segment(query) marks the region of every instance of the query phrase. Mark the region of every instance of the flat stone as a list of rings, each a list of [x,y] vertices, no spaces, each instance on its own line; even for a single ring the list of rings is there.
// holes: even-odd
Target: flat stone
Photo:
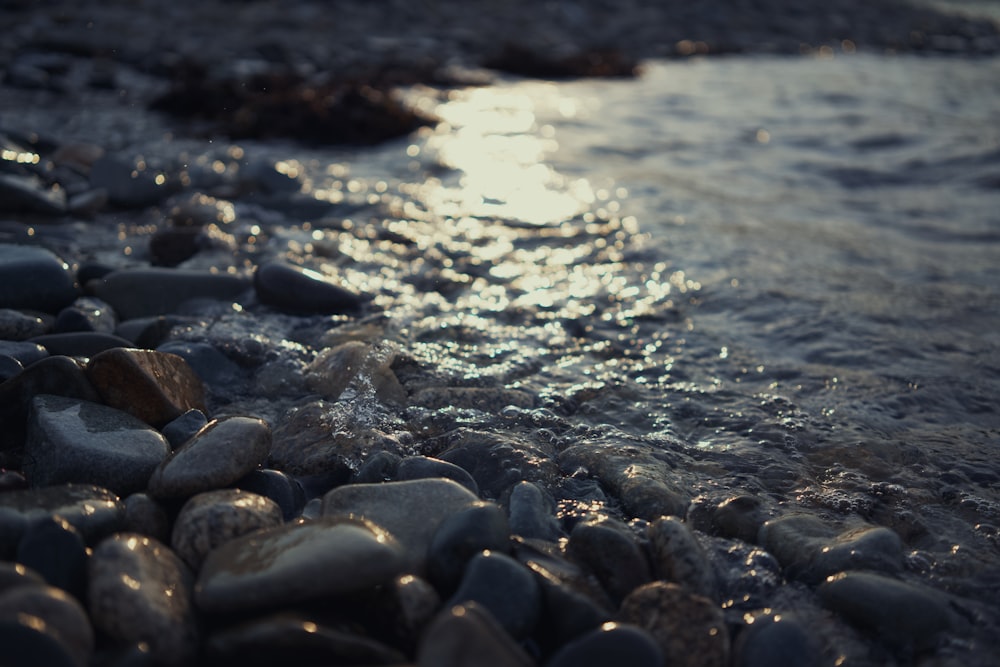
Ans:
[[[654,639],[645,631],[635,626],[612,622],[582,635],[564,646],[547,662],[547,667],[604,667],[608,665],[628,665],[632,667],[661,667],[669,663],[665,662],[663,654]]]
[[[253,533],[227,542],[209,553],[203,564],[195,591],[198,607],[207,612],[225,612],[258,609],[363,591],[387,582],[405,570],[404,554],[400,546],[387,532],[369,522],[346,518],[322,518],[305,524],[286,525]]]
[[[285,612],[256,619],[213,633],[206,643],[207,655],[217,664],[241,664],[258,665],[263,664],[310,665],[323,664],[378,665],[402,664],[406,662],[406,655],[393,648],[368,637],[326,624],[321,619]]]
[[[66,482],[89,483],[104,487],[123,495],[144,489],[153,471],[170,453],[170,446],[160,433],[129,414],[95,403],[51,395],[39,395],[34,398],[29,419],[24,471],[32,486],[49,486]]]
[[[357,484],[338,487],[323,496],[322,511],[323,516],[352,516],[368,520],[389,532],[398,540],[404,550],[407,570],[417,574],[424,574],[429,546],[438,528],[447,517],[479,502],[479,498],[461,485],[451,480],[439,479],[426,479],[380,484]]]
[[[594,519],[575,524],[566,547],[567,553],[573,560],[580,563],[596,576],[613,601],[619,602],[634,589],[650,581],[652,577],[647,556],[634,533],[624,523],[611,519]]]
[[[633,591],[622,603],[619,613],[620,620],[644,628],[656,641],[664,656],[664,664],[674,665],[678,667],[727,667],[730,663],[730,642],[729,635],[722,608],[707,598],[693,594],[678,585],[659,581],[647,584]]]
[[[193,663],[199,646],[198,632],[192,600],[192,576],[186,565],[165,545],[149,537],[128,533],[120,533],[99,543],[94,550],[89,563],[89,578],[88,605],[94,626],[117,642],[134,644],[142,642],[147,644],[155,661],[162,665],[185,665]]]
[[[149,481],[148,490],[152,496],[160,498],[184,498],[230,485],[258,467],[267,457],[271,447],[272,436],[269,426],[261,419],[246,417],[229,417],[210,422],[182,446],[169,455],[154,471]]]
[[[162,268],[140,268],[114,271],[87,284],[87,289],[114,308],[120,319],[124,320],[177,313],[186,302],[203,299],[225,302],[241,301],[251,287],[250,279],[230,274],[221,274],[205,271]]]
[[[452,606],[442,611],[432,622],[422,638],[417,652],[416,663],[418,667],[465,667],[469,665],[480,667],[534,667],[535,663],[531,658],[507,633],[491,614],[476,603],[469,602],[461,605]]]
[[[369,299],[350,290],[332,278],[310,269],[280,262],[270,262],[259,266],[254,276],[254,285],[259,301],[284,312],[296,314],[324,314],[328,315],[354,312]]]
[[[117,495],[106,489],[90,485],[69,484],[57,486],[0,493],[0,551],[5,559],[12,557],[19,541],[29,523],[53,516],[61,517],[78,530],[88,545],[123,527],[125,510]]]
[[[159,429],[191,408],[205,411],[205,393],[201,380],[181,357],[156,351],[127,348],[115,348],[99,354],[90,359],[86,369],[87,376],[96,388],[105,404],[127,412]]]
[[[836,612],[861,629],[897,647],[918,650],[932,648],[942,633],[952,631],[963,632],[965,623],[951,609],[947,595],[929,587],[909,583],[880,574],[865,572],[845,572],[828,578],[816,591],[824,606]]]
[[[8,622],[16,621],[19,615],[28,615],[43,620],[45,630],[62,644],[74,658],[78,665],[87,665],[94,650],[95,639],[92,626],[85,610],[78,600],[59,588],[44,586],[21,586],[0,593],[0,621]],[[3,646],[4,658],[8,647]],[[4,660],[3,665],[9,664]]]
[[[0,595],[11,589],[21,586],[47,586],[45,579],[41,575],[20,563],[12,562],[4,560],[0,560]]]
[[[79,293],[69,266],[53,253],[41,247],[0,244],[0,308],[15,309],[32,309],[54,314],[74,301]]]
[[[486,609],[513,638],[524,639],[532,632],[540,617],[542,597],[538,586],[530,571],[513,558],[498,552],[484,551],[471,558],[466,566],[459,588],[449,600],[448,607],[473,601]]]
[[[282,513],[277,504],[268,498],[238,489],[224,489],[199,494],[192,497],[184,504],[174,523],[171,541],[172,549],[197,572],[209,551],[230,540],[255,531],[282,525]]]
[[[630,443],[613,442],[571,446],[560,453],[558,459],[560,468],[571,473],[581,468],[585,469],[622,501],[625,510],[632,516],[652,521],[662,516],[676,516],[683,517],[690,500],[687,494],[668,482],[673,475],[671,466],[656,456],[657,452],[653,447]]]
[[[676,583],[697,594],[712,598],[715,593],[715,574],[708,556],[691,529],[677,517],[662,517],[647,526],[647,535],[654,573],[658,579]]]
[[[888,528],[866,524],[850,528],[845,531],[812,515],[804,514],[790,514],[766,522],[759,531],[758,542],[775,556],[785,570],[787,576],[812,584],[818,583],[827,577],[841,571],[851,569],[866,569],[887,572],[899,571],[902,567],[902,542],[898,535]]]

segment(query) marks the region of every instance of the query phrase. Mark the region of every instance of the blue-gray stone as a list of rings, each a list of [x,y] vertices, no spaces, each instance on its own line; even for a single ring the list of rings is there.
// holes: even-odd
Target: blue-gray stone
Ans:
[[[574,526],[567,544],[567,553],[573,560],[582,564],[595,575],[612,599],[618,603],[634,589],[650,581],[652,577],[647,556],[634,533],[624,523],[611,519],[595,519],[582,522]]]
[[[472,664],[478,667],[535,667],[536,663],[514,639],[507,633],[490,612],[477,603],[468,602],[460,605],[447,606],[433,620],[421,639],[416,656],[417,667],[464,667]]]
[[[427,570],[428,578],[439,590],[447,593],[453,591],[460,581],[468,561],[484,550],[506,553],[510,551],[510,530],[505,514],[499,506],[491,502],[478,502],[445,518],[435,533],[429,547]]]
[[[64,519],[60,517],[46,517],[28,525],[19,542],[16,555],[17,561],[41,575],[50,585],[63,590],[79,599],[83,599],[86,580],[86,566],[88,555],[85,543],[78,531]]]
[[[563,533],[555,516],[555,505],[553,499],[538,486],[530,482],[525,481],[517,484],[512,488],[509,501],[509,516],[511,533],[524,537],[554,541],[559,539]]]
[[[88,665],[93,652],[95,643],[94,633],[86,612],[79,600],[61,589],[43,584],[22,586],[10,589],[0,594],[0,621],[12,621],[24,615],[40,619],[44,624],[44,631],[60,642],[73,656],[79,665]],[[8,646],[0,644],[0,664],[7,665],[6,656]],[[40,661],[39,665],[48,664]]]
[[[206,415],[200,410],[193,408],[188,410],[178,417],[171,421],[162,428],[161,432],[168,441],[172,449],[176,449],[186,442],[202,429],[208,422]]]
[[[479,494],[478,486],[473,478],[467,471],[460,467],[442,460],[423,456],[408,456],[401,459],[396,468],[396,481],[431,478],[446,478],[455,481],[469,489],[474,494]]]
[[[174,523],[170,544],[176,553],[197,572],[208,553],[213,549],[233,539],[252,532],[281,525],[282,517],[280,507],[269,498],[238,489],[223,489],[194,495],[184,504]]]
[[[115,314],[109,305],[98,299],[91,297],[80,297],[69,306],[61,310],[57,316],[53,326],[53,333],[62,333],[88,331],[109,334],[114,333],[117,323]]]
[[[144,489],[152,473],[170,452],[169,445],[160,433],[131,415],[96,403],[49,395],[38,395],[33,400],[26,439],[24,472],[33,486],[47,486],[69,482],[97,484],[123,495]]]
[[[184,341],[170,341],[157,347],[157,351],[176,355],[182,357],[201,379],[209,386],[227,387],[243,380],[243,371],[237,364],[209,343]]]
[[[185,302],[207,299],[223,302],[232,302],[241,299],[249,290],[251,286],[249,279],[234,275],[213,273],[208,271],[170,269],[166,268],[137,268],[114,271],[88,283],[87,287],[99,298],[111,305],[122,320],[168,314],[179,312]]]
[[[516,560],[502,553],[484,551],[471,559],[468,563],[458,589],[448,602],[448,607],[468,602],[476,602],[489,611],[496,620],[516,639],[522,639],[528,636],[537,624],[541,611],[541,592],[531,572]]]
[[[297,314],[336,314],[353,312],[370,299],[358,294],[336,283],[333,279],[313,270],[280,262],[271,262],[259,266],[254,277],[254,286],[260,302],[282,311]]]
[[[52,355],[60,355],[80,357],[91,357],[109,349],[133,346],[131,342],[118,336],[105,333],[80,331],[82,332],[55,333],[42,335],[31,339],[32,342],[42,346]]]
[[[819,664],[821,657],[819,649],[810,632],[803,624],[785,614],[756,618],[753,623],[744,629],[737,640],[734,649],[734,664],[738,667],[790,667]]]
[[[50,320],[51,316],[46,316],[36,313],[24,313],[13,309],[0,307],[0,339],[8,341],[23,341],[45,333],[49,330],[51,324]]]
[[[306,500],[302,487],[298,482],[281,471],[270,469],[260,469],[251,472],[236,482],[235,486],[240,489],[266,497],[273,501],[280,507],[283,519],[288,522],[300,514],[305,504]]]
[[[9,174],[0,174],[0,212],[31,213],[56,216],[66,213],[66,203],[65,192],[60,189],[51,189],[47,187],[38,179],[34,177]]]
[[[0,308],[37,310],[54,314],[74,301],[79,293],[68,265],[50,251],[39,247],[4,244],[0,244]]]
[[[0,355],[12,358],[20,362],[21,366],[26,367],[49,356],[49,352],[41,345],[36,342],[32,342],[24,341],[20,342],[0,340]]]
[[[662,652],[655,641],[647,632],[635,626],[618,623],[608,623],[600,628],[589,632],[562,647],[547,663],[547,667],[606,667],[610,665],[629,665],[629,667],[663,667],[666,663]]]

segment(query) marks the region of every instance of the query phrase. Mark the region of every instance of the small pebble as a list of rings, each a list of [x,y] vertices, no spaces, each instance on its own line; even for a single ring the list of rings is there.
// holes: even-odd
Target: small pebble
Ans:
[[[192,497],[184,504],[174,523],[171,541],[172,548],[194,571],[198,571],[207,554],[213,549],[232,539],[262,529],[282,525],[281,509],[272,500],[256,494],[236,489],[224,489],[199,494]]]
[[[507,520],[501,508],[492,502],[477,502],[450,515],[443,520],[434,535],[428,550],[428,578],[441,591],[452,592],[458,584],[468,561],[484,550],[505,553],[510,551],[509,536],[510,532]]]
[[[656,642],[647,632],[638,627],[622,623],[609,622],[564,645],[546,664],[547,667],[606,667],[610,665],[627,665],[631,667],[662,667],[670,662],[665,662],[663,654]]]
[[[83,332],[53,333],[35,337],[30,341],[44,347],[49,354],[82,357],[92,357],[102,352],[116,348],[131,347],[131,342],[121,337],[105,333],[81,331]]]
[[[69,266],[53,253],[41,247],[0,244],[0,308],[11,309],[32,309],[54,314],[73,302],[79,294]]]
[[[23,367],[29,366],[48,357],[50,353],[44,346],[32,341],[17,341],[0,340],[0,355],[14,359]]]
[[[574,560],[582,564],[594,574],[614,601],[619,602],[633,590],[652,579],[648,559],[636,536],[624,523],[611,519],[593,519],[574,525],[567,546],[567,554]]]
[[[397,466],[395,480],[404,481],[416,479],[437,478],[446,478],[455,481],[469,489],[473,493],[478,495],[479,491],[478,486],[470,474],[460,467],[442,460],[423,456],[408,456],[401,459]]]
[[[204,271],[161,268],[134,268],[114,271],[87,283],[86,288],[99,298],[110,304],[122,320],[179,313],[186,302],[204,299],[227,303],[241,300],[249,291],[251,284],[248,279],[234,275]]]
[[[771,667],[820,664],[821,654],[811,631],[796,619],[785,614],[777,614],[769,616],[758,617],[741,632],[734,645],[734,666],[739,667]]]
[[[509,516],[511,533],[527,538],[533,538],[554,541],[559,539],[563,534],[555,514],[555,505],[553,499],[538,486],[530,482],[525,481],[517,484],[512,488],[509,501]]]
[[[336,283],[333,279],[313,270],[280,262],[272,262],[259,265],[254,276],[254,285],[259,301],[284,312],[296,314],[327,314],[327,315],[356,312],[368,299]]]
[[[532,631],[540,618],[542,598],[538,585],[531,573],[521,563],[502,553],[484,551],[469,559],[458,589],[446,604],[450,606],[471,602],[477,603],[487,610],[511,636],[517,639],[525,639]]]
[[[437,615],[421,639],[417,652],[416,663],[418,667],[466,667],[473,664],[479,667],[534,667],[534,661],[510,636],[486,609],[475,603],[470,602],[461,605],[449,606]]]
[[[0,621],[7,622],[16,621],[19,615],[28,615],[44,621],[45,632],[59,641],[74,658],[79,665],[87,665],[94,649],[95,641],[94,633],[86,611],[79,600],[58,587],[39,585],[15,587],[0,594]],[[3,657],[6,658],[9,646],[0,645]],[[9,664],[3,659],[3,665]]]
[[[707,554],[690,528],[677,517],[663,517],[649,524],[647,531],[653,568],[657,578],[682,585],[694,593],[712,598],[715,592],[715,574]]]
[[[125,513],[123,532],[138,533],[165,543],[169,543],[171,531],[171,519],[164,507],[158,502],[145,493],[134,493],[124,499]]]
[[[277,504],[281,511],[283,520],[289,521],[299,515],[305,505],[306,499],[302,486],[298,482],[281,471],[270,469],[253,470],[235,483],[236,488],[268,498]]]
[[[88,554],[86,546],[78,531],[64,519],[57,516],[41,518],[29,524],[23,533],[17,547],[16,560],[40,575],[51,585],[79,599],[84,599]]]
[[[9,341],[23,341],[48,332],[50,328],[50,323],[40,315],[27,313],[8,308],[0,308],[0,340]]]
[[[204,412],[193,407],[168,423],[160,430],[169,443],[172,449],[176,449],[186,442],[207,425],[208,420]]]

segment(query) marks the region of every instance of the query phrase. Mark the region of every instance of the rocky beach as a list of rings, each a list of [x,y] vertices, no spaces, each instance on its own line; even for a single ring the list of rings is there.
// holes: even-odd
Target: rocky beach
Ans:
[[[897,438],[891,428],[851,426],[795,392],[833,393],[835,362],[814,353],[809,364],[759,364],[733,347],[699,343],[695,321],[713,316],[710,293],[682,269],[685,259],[649,250],[647,222],[627,213],[630,192],[528,158],[516,193],[503,170],[489,172],[481,193],[450,139],[484,117],[518,127],[524,110],[513,105],[495,118],[475,93],[519,81],[637,80],[651,63],[740,57],[824,58],[858,54],[992,61],[1000,56],[1000,22],[938,5],[873,0],[821,4],[789,0],[686,2],[61,2],[0,0],[0,666],[415,665],[764,667],[773,665],[987,667],[1000,657],[1000,468],[994,358],[967,384],[985,387],[961,426],[937,425],[968,443],[971,455]],[[560,129],[530,118],[507,136],[551,138]],[[994,159],[976,186],[995,193]],[[473,143],[472,158],[491,160],[492,143]],[[965,344],[959,333],[934,352],[950,354]],[[995,230],[971,238],[974,245],[996,243]],[[874,389],[854,401],[882,408]],[[760,317],[759,329],[781,329],[775,317]],[[553,103],[571,126],[566,96]],[[876,137],[882,144],[905,144],[896,134]]]

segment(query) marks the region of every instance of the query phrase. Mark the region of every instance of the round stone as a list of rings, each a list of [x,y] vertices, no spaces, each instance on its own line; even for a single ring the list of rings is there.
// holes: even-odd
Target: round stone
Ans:
[[[470,559],[459,587],[449,601],[449,606],[473,601],[487,610],[511,636],[517,639],[524,639],[530,634],[538,621],[541,611],[541,593],[533,575],[522,564],[510,557],[500,553],[485,551]]]
[[[408,456],[401,459],[396,469],[396,480],[401,481],[431,478],[445,478],[453,480],[466,487],[473,493],[478,495],[479,491],[478,486],[470,474],[460,467],[442,460],[423,456]]]
[[[17,550],[17,561],[41,575],[49,584],[81,599],[85,590],[88,554],[85,543],[77,530],[64,519],[60,517],[47,517],[31,523],[21,537]]]
[[[555,506],[553,499],[538,486],[530,482],[525,481],[517,484],[512,488],[509,501],[509,519],[511,532],[522,537],[554,541],[559,539],[563,533],[554,514]]]
[[[679,584],[698,594],[711,598],[715,591],[715,574],[707,554],[690,528],[682,521],[676,517],[662,517],[647,526],[647,535],[655,573],[659,579]]]
[[[484,550],[506,553],[510,550],[510,531],[506,517],[499,506],[490,502],[479,502],[458,511],[444,519],[435,533],[428,549],[428,577],[440,591],[452,592],[460,581],[465,567],[469,560]]]
[[[525,651],[509,635],[489,612],[476,603],[470,602],[460,605],[449,606],[436,616],[421,639],[417,652],[417,667],[464,667],[471,664],[480,667],[534,667],[535,663]]]
[[[93,630],[86,612],[78,600],[60,588],[48,586],[20,586],[0,594],[0,621],[16,621],[20,615],[28,615],[44,621],[45,632],[59,640],[81,665],[87,664],[94,649],[95,639]],[[2,646],[0,653],[5,659],[7,646]],[[6,666],[6,660],[1,659]]]
[[[37,310],[54,314],[73,302],[79,294],[70,267],[53,253],[41,247],[0,244],[0,308]]]
[[[636,536],[625,524],[615,520],[602,518],[585,521],[574,526],[567,545],[567,553],[574,560],[582,564],[594,574],[614,601],[619,602],[633,590],[652,579],[647,557]]]
[[[663,654],[657,644],[649,634],[640,628],[627,624],[608,622],[565,645],[547,662],[547,667],[604,667],[608,665],[628,665],[632,667],[661,667],[666,664]]]
[[[282,515],[279,506],[268,498],[238,489],[226,489],[194,495],[184,504],[174,524],[170,546],[197,572],[206,556],[214,548],[234,538],[262,529],[282,525]]]
[[[296,314],[334,314],[355,312],[368,299],[336,283],[334,279],[313,270],[280,262],[269,262],[258,267],[254,277],[254,285],[259,301],[279,310]]]

